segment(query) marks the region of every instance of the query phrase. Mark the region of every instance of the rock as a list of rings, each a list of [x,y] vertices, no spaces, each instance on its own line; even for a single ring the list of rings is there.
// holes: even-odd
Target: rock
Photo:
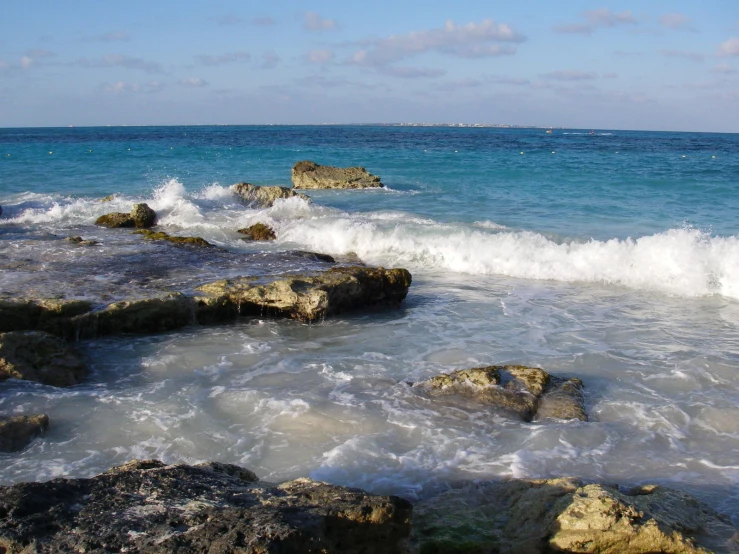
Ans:
[[[291,256],[301,258],[305,258],[314,261],[318,261],[328,263],[336,263],[336,259],[330,255],[318,253],[307,251],[295,250],[286,252]]]
[[[78,300],[48,299],[37,299],[35,300],[0,300],[0,332],[28,330],[42,330],[61,337],[69,337],[71,332],[70,318],[89,311],[92,309],[90,302]]]
[[[104,197],[100,199],[101,204],[102,203],[109,202],[115,199],[118,196],[115,194],[111,194],[109,195]]]
[[[398,305],[406,297],[411,281],[411,275],[406,269],[395,269],[352,267],[335,267],[321,273],[294,276],[275,280],[266,284],[257,284],[253,278],[239,278],[217,281],[197,288],[210,296],[210,300],[201,298],[199,308],[204,309],[212,305],[213,298],[219,299],[220,307],[229,303],[237,307],[240,315],[273,315],[293,318],[301,321],[310,322],[344,311],[380,304]],[[202,317],[199,310],[198,318]]]
[[[507,365],[509,366],[491,366],[460,370],[437,376],[411,385],[433,397],[453,395],[471,398],[475,401],[517,416],[526,421],[551,418],[587,420],[582,391],[582,382],[578,379],[565,380],[560,378],[553,378],[542,369],[523,366]],[[544,409],[540,416],[538,411],[543,403]]]
[[[343,168],[328,166],[323,166],[311,161],[299,161],[292,167],[292,181],[295,189],[349,189],[383,187],[379,177],[368,173],[364,167],[355,167]]]
[[[593,484],[585,486],[577,479],[562,478],[546,480],[513,480],[471,484],[415,504],[413,517],[414,541],[421,552],[585,552],[609,554],[630,553],[689,553],[726,552],[735,532],[729,520],[684,492],[656,486],[645,486],[625,493],[613,486]]]
[[[262,223],[257,223],[247,228],[239,229],[238,232],[247,235],[246,240],[262,241],[270,241],[276,239],[276,234],[272,228]]]
[[[259,186],[243,182],[232,186],[233,192],[249,205],[256,207],[264,208],[273,206],[274,202],[279,199],[284,199],[294,197],[298,197],[309,203],[313,201],[308,196],[296,192],[292,189],[284,187],[274,186]]]
[[[107,552],[195,554],[205,552],[227,554],[248,553],[405,553],[410,530],[411,504],[395,496],[374,496],[357,489],[349,489],[301,478],[278,486],[261,485],[253,473],[237,466],[219,463],[166,466],[159,461],[134,461],[89,479],[56,479],[43,483],[23,483],[0,489],[0,552]]]
[[[0,418],[0,452],[15,452],[23,449],[35,438],[47,430],[49,423],[49,419],[47,415],[43,414],[28,416],[17,416],[6,418]]]
[[[87,369],[82,359],[66,342],[59,338],[43,331],[15,331],[0,334],[0,380],[12,378],[34,381],[48,385],[63,387],[78,384],[83,380],[87,373]]]
[[[99,245],[99,242],[95,240],[85,240],[79,236],[71,236],[65,238],[65,241],[78,245],[85,246]]]
[[[116,212],[100,216],[94,224],[110,228],[147,228],[155,225],[156,213],[147,204],[142,203],[133,205],[132,211],[128,214]]]
[[[175,244],[184,244],[198,246],[212,246],[209,242],[199,237],[190,237],[172,236],[164,232],[156,232],[146,229],[141,229],[133,232],[137,234],[143,235],[144,238],[148,240],[160,240],[171,242]]]

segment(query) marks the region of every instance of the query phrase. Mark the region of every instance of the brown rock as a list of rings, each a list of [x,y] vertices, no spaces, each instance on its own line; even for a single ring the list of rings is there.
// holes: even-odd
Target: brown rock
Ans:
[[[536,415],[536,420],[552,419],[567,420],[576,419],[584,421],[588,419],[584,406],[583,384],[581,380],[576,378],[566,380],[560,379],[553,379],[550,387],[545,394],[541,395]]]
[[[245,238],[249,240],[260,241],[270,241],[276,239],[276,234],[272,228],[262,223],[257,223],[247,228],[239,229],[239,233],[247,235]]]
[[[95,221],[96,225],[112,228],[147,228],[155,225],[156,213],[147,204],[142,203],[133,205],[132,211],[128,214],[117,212],[112,213],[101,216]]]
[[[138,228],[148,228],[154,226],[156,219],[156,213],[146,203],[134,204],[130,215],[134,222],[134,226]]]
[[[28,416],[17,416],[6,418],[0,418],[0,452],[15,452],[23,449],[35,438],[47,430],[49,423],[49,419],[47,415],[43,414]]]
[[[159,231],[159,232],[152,231],[148,229],[141,229],[133,232],[137,234],[143,235],[145,239],[150,240],[167,241],[176,244],[181,244],[199,246],[212,246],[209,242],[199,237],[190,237],[172,236],[164,232]]]
[[[86,375],[87,369],[84,363],[77,353],[62,339],[42,331],[16,331],[0,334],[0,380],[11,378],[34,381],[49,385],[62,387],[74,385],[80,383]]]
[[[311,161],[299,161],[292,167],[292,181],[295,189],[350,189],[383,187],[379,177],[368,173],[364,167],[356,167],[342,168],[330,166],[323,166]]]
[[[294,197],[298,197],[310,203],[312,200],[308,196],[296,192],[292,189],[284,187],[274,186],[259,186],[244,182],[232,185],[232,191],[250,206],[264,208],[272,206],[276,200]]]

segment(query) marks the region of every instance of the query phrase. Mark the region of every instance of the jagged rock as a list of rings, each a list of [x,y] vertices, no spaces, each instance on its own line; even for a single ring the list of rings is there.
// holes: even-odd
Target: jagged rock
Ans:
[[[313,201],[308,196],[296,192],[292,189],[284,187],[274,186],[259,186],[243,182],[232,186],[233,192],[249,205],[262,208],[271,207],[276,200],[289,198],[297,196],[309,203]]]
[[[416,546],[421,552],[583,552],[604,554],[637,553],[699,553],[736,551],[737,545],[733,540],[735,531],[727,517],[722,516],[684,492],[656,486],[644,486],[624,492],[613,486],[595,484],[585,485],[576,479],[562,478],[546,480],[512,480],[470,484],[418,503],[414,507],[413,523]]]
[[[336,259],[332,256],[325,254],[317,253],[308,251],[296,250],[286,252],[290,255],[296,257],[309,259],[315,261],[319,261],[329,263],[336,263]]]
[[[247,228],[239,229],[239,233],[247,235],[246,240],[262,241],[270,241],[276,239],[276,234],[272,228],[262,223],[257,223]]]
[[[509,366],[491,366],[459,370],[446,374],[440,375],[412,385],[432,396],[456,395],[471,398],[478,402],[499,410],[511,413],[526,421],[531,421],[535,416],[539,419],[551,418],[587,420],[582,391],[582,382],[578,379],[564,380],[560,378],[553,378],[542,369],[523,366],[507,365]],[[542,413],[538,412],[543,402],[544,409]]]
[[[0,452],[15,452],[23,449],[35,438],[47,430],[49,423],[49,419],[47,415],[43,414],[28,416],[17,416],[6,418],[0,418]]]
[[[160,462],[150,460],[131,462],[90,479],[56,479],[43,483],[24,483],[0,489],[0,552],[56,552],[60,553],[95,552],[164,553],[192,554],[205,552],[226,554],[247,553],[304,553],[391,554],[405,552],[410,530],[411,504],[395,496],[374,496],[357,489],[349,489],[301,478],[278,486],[261,485],[253,473],[237,466],[213,462],[194,466],[182,465],[166,466]]]
[[[115,199],[117,195],[115,193],[106,196],[100,199],[101,204],[102,203],[109,202]]]
[[[252,278],[224,279],[197,288],[212,298],[200,299],[198,318],[215,302],[222,308],[229,304],[236,306],[242,315],[274,315],[288,317],[308,322],[317,320],[336,313],[377,304],[398,304],[406,297],[411,281],[411,275],[406,269],[395,269],[352,267],[336,267],[321,273],[278,279],[266,284],[259,284]]]
[[[80,383],[86,375],[87,369],[83,361],[79,356],[66,342],[59,338],[43,331],[14,331],[0,334],[0,380],[12,378],[34,381],[48,385],[64,387]]]
[[[65,238],[65,241],[78,245],[85,246],[89,246],[98,245],[99,243],[98,241],[90,239],[91,240],[85,240],[79,236],[70,236]]]
[[[102,215],[95,222],[96,225],[112,228],[147,228],[155,225],[156,213],[146,203],[135,204],[129,214],[118,212]]]
[[[330,166],[323,166],[311,161],[299,161],[292,167],[292,181],[295,189],[349,189],[383,187],[379,177],[368,173],[364,167],[356,167],[342,168]]]
[[[92,308],[90,302],[77,300],[40,299],[34,300],[0,300],[0,332],[28,330],[42,330],[61,337],[68,337],[71,331],[70,322],[71,317],[90,311]]]
[[[146,229],[141,229],[133,232],[137,234],[143,235],[144,238],[148,240],[160,240],[171,242],[175,244],[183,244],[199,246],[212,246],[209,242],[199,237],[190,237],[172,236],[164,232],[157,232]]]

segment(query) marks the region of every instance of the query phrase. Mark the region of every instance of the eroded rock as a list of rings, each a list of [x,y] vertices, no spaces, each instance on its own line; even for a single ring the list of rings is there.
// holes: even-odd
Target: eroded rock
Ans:
[[[146,229],[141,229],[134,232],[134,234],[141,234],[146,240],[165,241],[182,245],[207,246],[212,246],[209,242],[199,237],[191,237],[173,236],[161,231],[157,232]]]
[[[210,298],[199,299],[203,309],[215,302],[220,302],[219,306],[235,305],[241,315],[272,315],[288,317],[307,322],[314,321],[336,313],[379,304],[398,305],[406,297],[411,281],[411,274],[404,269],[367,268],[354,266],[332,268],[324,272],[279,279],[263,284],[251,278],[224,279],[198,287],[199,291],[206,293]]]
[[[49,417],[43,414],[27,416],[23,415],[11,417],[0,418],[0,452],[14,452],[22,450],[34,439],[46,431],[49,425]]]
[[[275,486],[261,485],[253,473],[237,466],[217,463],[166,466],[160,462],[150,460],[131,462],[90,479],[56,479],[43,483],[24,483],[0,489],[0,552],[114,552],[191,554],[205,552],[229,554],[244,553],[403,553],[410,533],[411,504],[395,496],[374,496],[362,491],[301,479]]]
[[[320,165],[312,161],[299,161],[293,166],[291,178],[295,189],[351,189],[384,187],[379,177],[371,174],[363,167],[355,167],[343,168]]]
[[[112,228],[148,228],[154,226],[156,219],[156,213],[146,203],[134,204],[131,212],[127,214],[119,212],[114,212],[100,216],[95,222],[96,225]]]
[[[12,378],[33,381],[49,385],[62,387],[76,385],[84,379],[87,373],[87,368],[81,357],[62,339],[42,331],[15,331],[0,334],[0,380]]]
[[[308,196],[296,192],[292,189],[278,186],[259,186],[243,182],[232,186],[232,191],[250,206],[264,208],[272,206],[276,200],[294,197],[298,197],[310,203],[312,200]]]
[[[249,227],[237,230],[240,233],[246,235],[245,239],[257,241],[269,241],[276,240],[276,235],[273,229],[268,225],[261,223],[256,223]]]
[[[100,244],[98,241],[91,239],[86,240],[79,236],[70,236],[65,238],[65,241],[69,242],[76,245],[85,246],[92,246]]]

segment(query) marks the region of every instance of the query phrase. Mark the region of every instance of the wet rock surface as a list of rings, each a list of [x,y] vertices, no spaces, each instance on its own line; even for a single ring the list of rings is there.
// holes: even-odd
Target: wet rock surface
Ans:
[[[76,245],[85,246],[89,246],[100,245],[99,241],[94,240],[90,239],[91,240],[86,240],[79,236],[70,236],[65,238],[66,241]]]
[[[292,553],[403,553],[410,531],[411,504],[397,497],[371,495],[362,491],[301,479],[274,486],[259,483],[253,473],[237,466],[218,463],[166,466],[161,461],[132,461],[90,479],[57,479],[44,483],[26,483],[0,488],[0,552],[39,552],[220,553],[269,552]]]
[[[587,420],[584,404],[583,385],[579,379],[564,379],[552,376],[540,368],[512,365],[505,366],[491,366],[459,370],[434,377],[411,385],[432,397],[457,396],[469,398],[479,403],[516,416],[525,421],[545,419],[572,419]]]
[[[239,314],[264,316],[271,315],[286,317],[308,322],[317,320],[337,313],[379,304],[399,305],[406,296],[411,282],[411,274],[404,269],[352,267],[336,267],[324,272],[311,275],[299,275],[262,284],[251,278],[225,279],[201,286],[197,289],[209,296],[199,299],[202,309],[216,301],[221,301],[220,306],[232,305],[238,307]]]
[[[245,235],[245,240],[264,241],[271,241],[277,238],[273,229],[268,225],[261,223],[257,223],[246,228],[239,229],[238,232]]]
[[[299,161],[293,166],[291,177],[295,189],[344,189],[375,188],[384,186],[378,176],[370,174],[364,167],[355,167],[343,168],[320,165],[312,161]]]
[[[286,187],[272,186],[259,186],[243,182],[232,185],[232,190],[238,197],[248,205],[262,208],[271,207],[276,200],[298,197],[308,202],[312,202],[309,196],[296,192],[292,189]]]
[[[87,367],[82,359],[64,340],[43,331],[15,331],[0,334],[0,380],[12,378],[33,381],[48,385],[62,387],[75,385],[81,382],[87,374]]]
[[[99,217],[95,222],[96,225],[112,228],[148,228],[154,226],[156,219],[156,213],[146,203],[134,204],[131,212],[127,214],[120,212],[109,213]]]
[[[735,531],[728,519],[684,492],[657,486],[643,486],[623,492],[616,486],[594,484],[584,485],[581,481],[569,478],[543,480],[518,479],[469,484],[414,505],[413,527],[416,546],[421,553],[464,552],[486,553],[511,552],[572,552],[610,554],[633,553],[683,553],[736,552],[739,546],[735,539]]]
[[[173,236],[161,231],[157,232],[146,229],[141,229],[133,233],[142,235],[145,239],[150,240],[165,241],[181,245],[206,246],[213,246],[207,241],[199,237],[193,237]]]
[[[28,416],[23,415],[11,417],[0,417],[0,452],[14,452],[22,450],[35,438],[45,432],[49,425],[49,417],[44,414],[39,414]]]

